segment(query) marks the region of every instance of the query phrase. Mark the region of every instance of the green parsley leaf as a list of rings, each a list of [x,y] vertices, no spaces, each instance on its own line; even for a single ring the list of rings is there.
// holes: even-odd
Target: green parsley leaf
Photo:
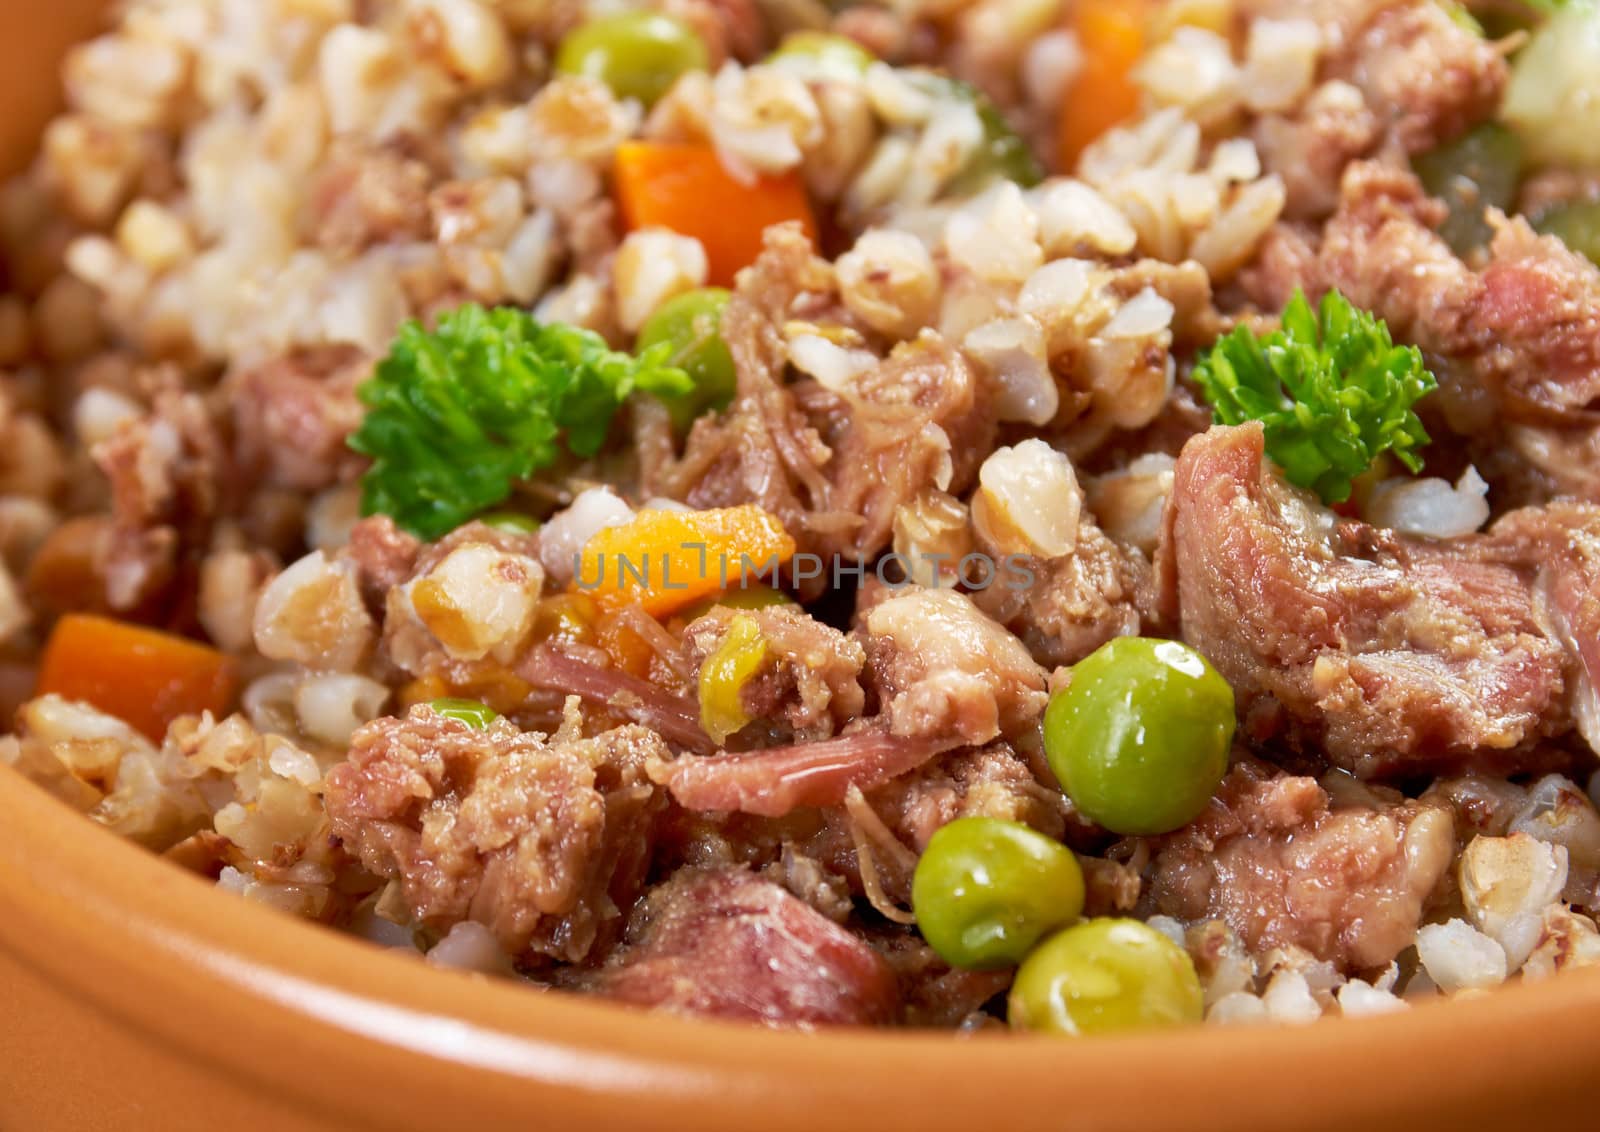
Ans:
[[[592,456],[603,446],[616,408],[635,391],[683,395],[693,387],[688,374],[665,363],[671,346],[653,348],[636,357],[610,350],[598,334],[562,323],[542,324],[514,307],[487,310],[471,303],[441,317],[433,332],[414,321],[405,324],[375,374],[357,392],[368,411],[348,446],[374,460],[363,479],[362,514],[387,513],[402,527],[425,539],[435,539],[509,496],[514,483],[555,462],[564,447],[582,457]]]
[[[1430,440],[1412,406],[1438,385],[1415,347],[1395,346],[1385,322],[1355,307],[1338,291],[1329,292],[1316,313],[1298,289],[1283,313],[1281,329],[1259,338],[1241,325],[1201,357],[1193,374],[1220,423],[1234,425],[1253,419],[1264,423],[1266,450],[1292,484],[1313,489],[1329,504],[1349,498],[1353,481],[1387,450],[1415,474],[1423,465],[1417,450]]]

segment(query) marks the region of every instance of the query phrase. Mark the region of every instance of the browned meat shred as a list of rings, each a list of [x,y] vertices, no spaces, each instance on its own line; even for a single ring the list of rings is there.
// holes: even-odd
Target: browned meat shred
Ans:
[[[1423,152],[1458,135],[1495,113],[1510,73],[1496,45],[1458,25],[1441,3],[1389,4],[1350,42],[1332,70],[1361,90],[1383,126],[1410,153]]]
[[[754,621],[765,649],[761,668],[741,687],[741,699],[747,715],[757,723],[752,726],[770,735],[776,731],[782,740],[804,741],[828,738],[863,713],[865,698],[859,679],[866,657],[859,642],[812,618],[796,606],[776,606],[746,611],[719,605],[686,627],[683,639],[696,673],[722,642],[734,617]]]
[[[1254,298],[1276,310],[1299,285],[1315,297],[1333,287],[1386,321],[1397,340],[1417,343],[1431,360],[1442,384],[1438,400],[1446,426],[1465,437],[1480,466],[1493,480],[1520,483],[1525,501],[1538,502],[1560,492],[1600,501],[1600,481],[1592,470],[1596,428],[1587,409],[1600,393],[1600,270],[1553,238],[1536,236],[1521,218],[1504,221],[1492,242],[1488,264],[1477,272],[1457,258],[1432,228],[1443,218],[1442,205],[1426,196],[1411,173],[1381,163],[1355,163],[1344,176],[1340,206],[1318,241],[1307,233],[1280,228],[1245,281]]]
[[[365,411],[355,396],[356,387],[368,376],[372,364],[363,350],[352,346],[335,345],[291,352],[230,376],[234,432],[238,439],[237,457],[242,471],[282,487],[311,491],[354,477],[363,464],[361,458],[344,446],[347,436],[359,426]]]
[[[684,757],[668,763],[652,763],[651,776],[669,789],[676,803],[692,810],[735,811],[778,818],[799,807],[840,805],[851,788],[872,789],[915,769],[959,741],[895,736],[870,728],[861,728],[836,738],[789,746],[704,757]]]
[[[1563,651],[1534,621],[1529,580],[1524,571],[1418,540],[1402,540],[1354,523],[1335,525],[1333,516],[1281,484],[1264,464],[1262,428],[1253,423],[1235,428],[1218,427],[1190,442],[1178,463],[1160,556],[1169,602],[1176,600],[1185,639],[1205,653],[1233,686],[1249,733],[1262,738],[1286,724],[1324,745],[1329,759],[1366,777],[1471,765],[1515,770],[1537,751],[1532,741],[1569,726],[1563,704]]]
[[[1013,736],[1035,724],[1045,708],[1044,673],[1016,638],[978,610],[969,598],[952,590],[913,588],[882,601],[867,612],[863,620],[871,681],[894,734],[904,736],[956,736],[966,744],[980,745],[1001,736]]]
[[[622,727],[588,739],[562,733],[547,738],[498,719],[482,731],[419,705],[403,719],[381,718],[357,731],[347,760],[327,775],[326,804],[334,832],[373,875],[399,880],[408,909],[421,922],[440,931],[466,919],[486,924],[507,953],[581,962],[614,935],[643,885],[661,800],[644,774],[644,763],[666,752],[660,736],[639,726]]]
[[[1454,855],[1453,824],[1448,808],[1394,799],[1375,806],[1331,805],[1329,795],[1311,778],[1286,775],[1250,759],[1234,767],[1205,814],[1158,847],[1151,870],[1151,899],[1158,910],[1186,921],[1220,918],[1235,930],[1253,953],[1294,945],[1352,972],[1382,967],[1413,942],[1417,928]]]
[[[1074,664],[1114,637],[1137,634],[1146,618],[1140,606],[1149,604],[1150,564],[1138,551],[1116,544],[1086,514],[1080,522],[1073,552],[1049,560],[1025,555],[1014,564],[1032,573],[1033,581],[1027,586],[992,585],[972,595],[973,603],[1020,638],[1038,663],[1050,667]]]
[[[683,459],[655,476],[653,486],[702,509],[756,502],[781,519],[805,550],[854,562],[869,561],[889,545],[895,510],[948,468],[952,491],[968,486],[992,444],[996,427],[990,397],[985,396],[979,376],[962,355],[933,334],[905,343],[856,381],[847,394],[835,394],[810,381],[784,384],[786,349],[781,329],[788,320],[818,314],[832,302],[832,268],[812,255],[809,243],[789,225],[768,231],[766,252],[743,275],[720,326],[738,370],[736,399],[724,414],[700,418],[691,432]]]
[[[740,870],[702,872],[687,868],[650,893],[630,921],[626,943],[592,979],[592,989],[611,998],[680,1013],[743,1020],[770,1025],[885,1024],[894,1020],[899,1007],[895,974],[872,947],[771,882]]]

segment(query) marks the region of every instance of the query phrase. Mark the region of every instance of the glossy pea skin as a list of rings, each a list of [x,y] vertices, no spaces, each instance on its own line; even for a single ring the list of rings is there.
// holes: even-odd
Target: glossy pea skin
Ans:
[[[477,729],[482,730],[499,717],[498,713],[481,702],[462,698],[447,697],[430,701],[428,705],[434,712],[445,717],[465,723]]]
[[[1558,205],[1542,213],[1533,224],[1540,233],[1558,236],[1570,249],[1600,265],[1600,201],[1576,201]]]
[[[1191,958],[1173,940],[1137,920],[1106,918],[1079,923],[1054,935],[1035,948],[1019,968],[1008,998],[1008,1020],[1013,1029],[1068,1035],[1088,1035],[1198,1023],[1203,1018],[1203,992]]]
[[[1109,642],[1073,668],[1070,685],[1052,696],[1043,719],[1046,756],[1063,789],[1082,814],[1111,832],[1127,835],[1168,833],[1192,821],[1205,807],[1226,772],[1236,723],[1233,690],[1202,655],[1180,642],[1126,636]]]
[[[720,322],[731,293],[723,288],[700,288],[676,296],[659,306],[640,330],[636,345],[639,352],[664,342],[671,345],[668,363],[684,369],[694,381],[694,389],[686,395],[665,399],[677,430],[686,432],[697,417],[708,411],[725,409],[735,393],[736,370],[727,346],[720,333]]]
[[[1456,139],[1414,158],[1413,167],[1428,193],[1444,202],[1449,211],[1439,233],[1458,255],[1465,255],[1486,245],[1493,234],[1485,215],[1490,206],[1511,212],[1521,180],[1523,165],[1523,146],[1515,133],[1498,123],[1486,123]]]
[[[778,64],[793,63],[805,77],[831,78],[846,81],[862,75],[876,59],[866,48],[846,36],[810,30],[790,33],[767,61]]]
[[[1081,916],[1085,894],[1083,872],[1071,850],[1019,822],[973,816],[952,821],[936,831],[918,862],[913,878],[912,903],[924,939],[944,960],[958,967],[980,971],[1017,965],[1043,935]]]
[[[567,35],[560,44],[555,61],[557,73],[588,76],[604,82],[618,97],[636,99],[648,106],[661,97],[681,75],[691,71],[703,71],[709,67],[709,54],[704,43],[686,22],[658,12],[636,11],[591,20]]]

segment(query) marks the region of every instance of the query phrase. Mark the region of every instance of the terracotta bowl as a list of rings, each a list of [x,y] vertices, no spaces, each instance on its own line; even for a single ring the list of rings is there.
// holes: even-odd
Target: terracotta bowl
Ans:
[[[823,1129],[924,1132],[1059,1129],[1186,1132],[1309,1129],[1499,1128],[1537,1126],[1595,1110],[1594,1073],[1600,1062],[1600,970],[1386,1018],[1281,1030],[1205,1030],[1093,1041],[866,1032],[780,1033],[670,1019],[433,968],[246,903],[112,836],[0,767],[0,1127],[9,1132],[372,1129],[539,1129],[812,1132]],[[91,32],[102,5],[92,0],[0,0],[0,159],[13,169],[26,159],[59,88],[55,69],[66,44]]]

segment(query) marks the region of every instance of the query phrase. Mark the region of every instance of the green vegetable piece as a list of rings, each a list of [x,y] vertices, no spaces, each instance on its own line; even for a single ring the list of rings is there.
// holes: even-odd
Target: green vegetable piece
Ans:
[[[1173,940],[1141,922],[1128,919],[1095,919],[1063,930],[1037,947],[1019,968],[1009,996],[1009,1023],[1013,1029],[1068,1035],[1088,1035],[1198,1023],[1203,1018],[1203,992],[1191,958]]]
[[[1258,339],[1243,324],[1218,342],[1197,363],[1193,376],[1211,405],[1217,422],[1231,425],[1254,419],[1264,423],[1266,450],[1292,484],[1315,490],[1327,504],[1349,498],[1353,481],[1387,450],[1414,473],[1423,467],[1417,451],[1431,439],[1411,406],[1438,386],[1416,347],[1394,345],[1385,322],[1353,306],[1337,291],[1329,292],[1316,313],[1298,289],[1283,314],[1281,329]]]
[[[1481,38],[1486,34],[1483,26],[1468,8],[1458,0],[1436,0],[1453,22],[1466,31]]]
[[[984,131],[983,143],[968,165],[953,176],[947,187],[948,196],[959,197],[974,195],[998,179],[1009,180],[1025,188],[1033,187],[1043,180],[1044,171],[1025,141],[1015,132],[996,106],[984,94],[971,84],[931,72],[907,71],[904,77],[917,88],[937,100],[967,102],[975,109]]]
[[[1576,201],[1562,204],[1542,213],[1535,222],[1534,227],[1542,233],[1557,236],[1571,249],[1600,265],[1600,201]]]
[[[1428,193],[1446,203],[1449,213],[1439,232],[1458,255],[1465,255],[1488,244],[1493,234],[1485,214],[1490,206],[1508,212],[1513,208],[1522,173],[1522,146],[1516,134],[1503,126],[1489,122],[1448,143],[1415,158],[1412,166]]]
[[[1083,910],[1085,890],[1083,874],[1074,854],[1062,844],[1015,821],[973,816],[952,821],[935,832],[914,871],[912,903],[921,932],[930,946],[953,966],[981,970],[1017,965],[1043,935],[1077,919]]]
[[[431,701],[428,706],[435,712],[447,718],[459,721],[481,730],[486,729],[492,722],[500,717],[496,712],[483,703],[463,698],[441,698]]]
[[[632,11],[589,21],[567,35],[560,44],[555,61],[556,70],[561,74],[584,75],[601,80],[619,97],[634,98],[649,106],[662,96],[683,73],[708,70],[710,58],[705,44],[689,25],[675,17],[652,11]]]
[[[492,512],[479,516],[479,521],[492,528],[506,533],[524,535],[536,533],[540,526],[539,522],[531,517],[518,512],[501,510]]]
[[[876,58],[871,52],[854,40],[842,35],[810,30],[795,31],[784,38],[780,46],[768,59],[769,63],[792,68],[803,77],[848,81],[863,75]]]
[[[1044,717],[1045,756],[1065,792],[1083,815],[1112,832],[1125,835],[1166,833],[1189,823],[1204,809],[1226,773],[1236,721],[1233,689],[1201,654],[1181,642],[1125,637],[1110,641],[1073,668],[1071,683],[1051,698]]]
[[[661,348],[669,364],[686,371],[693,380],[693,389],[682,396],[663,396],[679,432],[687,432],[694,420],[707,411],[725,409],[735,394],[736,372],[732,357],[719,331],[721,316],[731,294],[723,288],[703,288],[678,295],[662,304],[643,325],[636,343],[640,353]]]
[[[402,527],[426,540],[437,538],[509,497],[513,484],[556,461],[564,446],[581,457],[593,456],[604,443],[616,408],[636,390],[677,397],[695,388],[688,374],[666,363],[666,346],[644,351],[637,358],[610,350],[597,334],[561,323],[542,325],[522,310],[466,305],[441,317],[433,332],[413,321],[403,325],[388,355],[357,393],[369,411],[348,444],[374,461],[363,478],[362,514],[387,513]]]

